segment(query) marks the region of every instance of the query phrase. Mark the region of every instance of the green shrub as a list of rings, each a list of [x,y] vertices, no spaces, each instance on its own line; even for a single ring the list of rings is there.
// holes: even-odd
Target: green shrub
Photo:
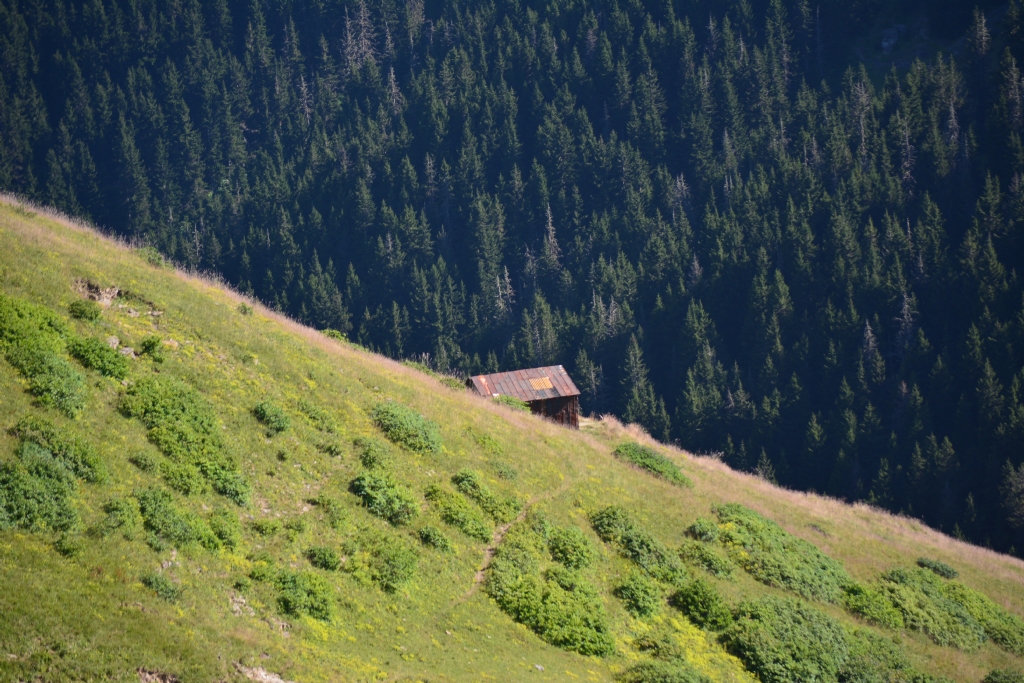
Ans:
[[[311,501],[323,511],[325,520],[331,528],[336,530],[341,528],[346,518],[346,515],[343,504],[338,500],[324,494],[322,494],[315,499]]]
[[[849,646],[849,655],[840,673],[841,683],[933,683],[939,683],[944,680],[921,674],[913,670],[907,657],[902,648],[898,637],[886,637],[864,628],[857,628],[847,631],[847,639]]]
[[[391,441],[412,451],[424,454],[437,453],[441,450],[441,441],[438,425],[409,408],[392,401],[378,404],[372,411],[371,417],[375,423]]]
[[[211,515],[208,522],[210,527],[214,534],[226,548],[233,549],[237,548],[241,541],[241,524],[236,514],[228,510],[218,510]]]
[[[450,389],[458,391],[466,388],[464,381],[457,377],[449,376],[442,376],[439,380],[442,385]]]
[[[368,469],[374,469],[387,465],[391,456],[389,447],[386,443],[378,439],[371,437],[360,437],[355,440],[356,447],[360,449],[360,461],[362,465]]]
[[[163,462],[160,467],[160,471],[164,480],[170,488],[185,495],[201,494],[207,491],[209,486],[205,478],[197,467],[189,463]]]
[[[181,587],[177,586],[162,574],[154,573],[150,573],[144,575],[140,578],[141,582],[163,600],[170,602],[177,602],[181,597],[184,591]]]
[[[515,397],[506,395],[500,395],[493,398],[494,402],[516,410],[528,413],[532,411],[529,404]]]
[[[93,530],[98,536],[105,537],[117,531],[121,532],[125,538],[130,540],[141,522],[141,516],[137,501],[133,498],[113,498],[104,505],[103,509],[105,516]]]
[[[722,631],[732,623],[732,616],[728,606],[713,585],[700,578],[695,578],[672,595],[669,601],[672,606],[678,609],[693,623],[699,627],[709,629],[713,631]]]
[[[293,539],[298,534],[304,533],[308,528],[306,520],[300,516],[286,521],[283,527],[290,532],[292,532],[289,537]]]
[[[147,335],[141,341],[139,345],[139,350],[142,355],[148,355],[155,363],[162,363],[165,359],[162,352],[162,342],[160,337],[155,335]]]
[[[711,683],[711,679],[695,671],[689,666],[684,663],[676,661],[672,662],[650,661],[636,664],[615,677],[618,683]]]
[[[271,537],[277,534],[281,529],[281,524],[279,520],[273,519],[259,519],[251,522],[250,527],[259,535],[265,537]]]
[[[252,411],[257,420],[258,420],[266,426],[268,435],[272,436],[280,433],[286,430],[290,427],[290,419],[279,406],[269,401],[263,401],[256,405]]]
[[[104,341],[94,338],[72,339],[68,345],[68,352],[85,367],[99,372],[104,376],[122,380],[127,377],[129,369],[129,361],[127,357],[109,346]]]
[[[320,332],[326,336],[337,341],[347,342],[347,336],[343,333],[337,330],[333,329],[325,329]]]
[[[84,549],[84,544],[82,540],[79,536],[74,536],[67,533],[63,533],[54,541],[54,549],[61,555],[68,558],[73,558],[79,556]]]
[[[939,576],[946,579],[954,579],[959,576],[959,572],[949,565],[940,561],[924,557],[920,557],[915,561],[919,567],[927,569]]]
[[[324,546],[315,546],[308,549],[306,553],[306,557],[314,567],[329,571],[337,571],[341,565],[341,559],[337,552],[332,548]]]
[[[664,594],[658,584],[642,573],[632,572],[624,583],[615,588],[615,595],[622,600],[627,611],[635,617],[646,617],[654,615],[660,611]]]
[[[557,566],[541,577],[539,569],[544,548],[544,538],[532,529],[530,523],[520,523],[512,527],[496,550],[487,572],[486,590],[504,612],[536,633],[545,641],[557,647],[585,655],[605,656],[615,649],[602,603],[595,588],[576,573]]]
[[[443,522],[460,530],[468,536],[483,542],[491,541],[493,527],[461,494],[446,489],[438,485],[431,485],[426,492],[426,498],[434,506]]]
[[[12,527],[33,530],[53,529],[59,531],[65,531],[75,528],[80,520],[72,502],[72,495],[76,487],[74,474],[47,450],[33,442],[24,441],[18,449],[18,460],[0,463],[0,530]]]
[[[571,569],[580,569],[588,567],[592,563],[595,554],[593,546],[582,530],[575,526],[559,527],[551,529],[548,535],[548,545],[552,559]]]
[[[854,583],[847,587],[843,602],[845,608],[852,613],[857,615],[874,624],[895,630],[903,629],[904,625],[903,615],[890,598],[889,592],[877,586],[865,585]]]
[[[460,492],[477,503],[495,522],[502,523],[511,522],[518,514],[522,507],[522,503],[514,497],[500,497],[493,494],[483,481],[479,473],[467,468],[463,468],[452,477],[452,482]]]
[[[714,550],[706,545],[692,540],[684,540],[679,549],[679,556],[683,561],[700,568],[714,576],[724,578],[732,576],[734,566],[732,562],[721,556]]]
[[[432,547],[444,553],[450,553],[454,552],[454,548],[451,542],[440,529],[432,525],[428,525],[420,529],[418,533],[418,537],[423,544],[427,546]]]
[[[72,302],[68,307],[69,314],[74,318],[90,322],[100,319],[102,312],[102,308],[97,302],[90,300],[83,300],[79,299]]]
[[[85,377],[54,349],[59,346],[59,340],[44,339],[39,333],[29,337],[22,338],[7,347],[6,359],[29,380],[29,392],[38,399],[40,404],[55,408],[70,417],[77,417],[85,407],[86,396]]]
[[[748,670],[757,675],[763,683],[803,683],[807,681],[836,681],[849,656],[850,646],[843,628],[837,621],[799,600],[789,598],[768,597],[755,601],[741,604],[736,612],[733,624],[722,633],[722,640],[730,652],[742,660]]]
[[[719,536],[719,529],[716,523],[708,519],[702,517],[697,519],[687,528],[686,533],[695,540],[705,543],[712,543],[718,540]]]
[[[1004,669],[993,670],[983,679],[982,683],[1024,683],[1024,673],[1018,670]]]
[[[417,552],[405,542],[391,536],[383,536],[372,545],[371,554],[370,568],[372,580],[387,592],[393,592],[413,577],[417,567],[419,557]]]
[[[173,270],[174,267],[155,247],[149,246],[138,248],[138,254],[151,266],[163,269]]]
[[[867,618],[899,626],[902,619],[902,627],[924,633],[937,644],[969,651],[979,648],[986,638],[985,628],[958,600],[947,591],[947,587],[954,585],[938,577],[929,570],[898,568],[883,574],[877,584],[868,588],[863,596],[854,595],[847,605],[850,610]],[[889,617],[890,610],[898,611],[900,620]],[[875,614],[883,614],[878,619]]]
[[[29,381],[29,392],[39,400],[40,404],[56,408],[71,417],[77,416],[85,407],[85,378],[63,356],[65,349],[65,340],[74,336],[67,324],[50,309],[0,294],[0,349],[10,364],[20,371]]]
[[[660,477],[672,483],[682,486],[691,487],[693,482],[681,472],[676,464],[653,449],[635,442],[627,442],[618,446],[613,452],[616,457],[631,463]]]
[[[68,429],[56,427],[50,420],[30,415],[21,419],[13,429],[13,434],[24,442],[33,442],[49,452],[60,462],[78,477],[88,482],[97,483],[106,479],[107,472],[93,445],[78,437]]]
[[[955,581],[951,581],[942,587],[943,594],[965,609],[969,615],[979,623],[988,637],[1000,647],[1017,656],[1024,656],[1024,620],[1010,613],[983,594]]]
[[[416,516],[418,509],[417,501],[407,488],[397,483],[389,473],[362,473],[350,483],[350,491],[359,497],[369,512],[386,520],[397,527],[407,524]]]
[[[786,532],[774,522],[739,504],[728,504],[717,507],[716,512],[721,523],[720,538],[733,560],[760,582],[770,585],[789,589],[806,598],[835,603],[843,599],[845,588],[851,584],[852,580],[840,563],[825,555],[815,546]]]
[[[675,585],[681,585],[688,579],[687,574],[678,557],[659,541],[637,525],[625,510],[617,506],[610,506],[592,514],[589,519],[595,531],[604,542],[616,545],[623,556],[631,560],[654,578]]]
[[[128,461],[142,471],[149,473],[156,471],[159,464],[158,459],[151,454],[144,451],[141,451],[128,457]]]
[[[138,491],[134,495],[138,501],[145,528],[157,539],[165,541],[177,547],[183,547],[196,544],[211,550],[220,547],[220,541],[211,529],[208,523],[192,513],[179,510],[174,503],[172,494],[164,489],[150,488]]]
[[[283,570],[275,578],[275,583],[280,592],[278,601],[283,613],[290,615],[307,615],[318,620],[330,621],[333,615],[333,604],[331,587],[323,577],[311,572],[295,572]]]
[[[317,430],[329,434],[335,434],[338,430],[338,425],[336,420],[330,412],[319,405],[305,399],[299,399],[297,406],[299,410]]]
[[[240,505],[247,503],[251,492],[249,484],[238,470],[238,464],[224,453],[220,426],[210,403],[191,387],[176,379],[164,377],[146,377],[129,387],[118,406],[124,416],[138,419],[147,427],[149,440],[174,463],[195,467],[212,486],[214,490]]]

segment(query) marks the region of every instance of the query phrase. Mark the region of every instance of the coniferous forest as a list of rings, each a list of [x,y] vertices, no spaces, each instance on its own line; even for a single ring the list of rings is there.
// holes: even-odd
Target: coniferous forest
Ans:
[[[585,412],[615,413],[695,452],[720,452],[727,463],[792,487],[870,502],[982,544],[1024,553],[1024,10],[1020,4],[842,0],[406,0],[0,0],[0,186],[156,248],[183,266],[213,272],[274,308],[396,358],[415,358],[439,370],[462,374],[563,363],[580,387]],[[879,52],[878,42],[896,36],[898,58]]]

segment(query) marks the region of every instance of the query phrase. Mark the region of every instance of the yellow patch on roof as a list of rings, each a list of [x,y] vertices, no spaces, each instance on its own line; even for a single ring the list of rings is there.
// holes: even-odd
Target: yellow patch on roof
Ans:
[[[530,386],[535,390],[552,389],[553,387],[551,380],[547,377],[529,379]]]

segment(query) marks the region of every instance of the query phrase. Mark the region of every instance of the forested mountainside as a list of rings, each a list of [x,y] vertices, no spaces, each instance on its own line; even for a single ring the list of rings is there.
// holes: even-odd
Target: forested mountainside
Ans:
[[[1024,302],[1024,181],[1024,13],[1018,4],[977,8],[962,2],[653,1],[275,2],[108,0],[37,2],[0,0],[0,186],[150,244],[184,265],[219,272],[232,284],[306,323],[347,333],[352,340],[395,357],[420,357],[438,370],[463,373],[564,363],[584,391],[583,410],[615,413],[693,451],[721,451],[728,463],[800,489],[811,489],[908,513],[979,543],[1024,551]]]

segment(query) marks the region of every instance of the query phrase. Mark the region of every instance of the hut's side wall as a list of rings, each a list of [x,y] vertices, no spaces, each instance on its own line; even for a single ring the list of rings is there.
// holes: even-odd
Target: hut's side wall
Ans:
[[[573,396],[528,402],[533,413],[544,416],[558,423],[575,429],[579,429],[578,412],[578,397]]]

